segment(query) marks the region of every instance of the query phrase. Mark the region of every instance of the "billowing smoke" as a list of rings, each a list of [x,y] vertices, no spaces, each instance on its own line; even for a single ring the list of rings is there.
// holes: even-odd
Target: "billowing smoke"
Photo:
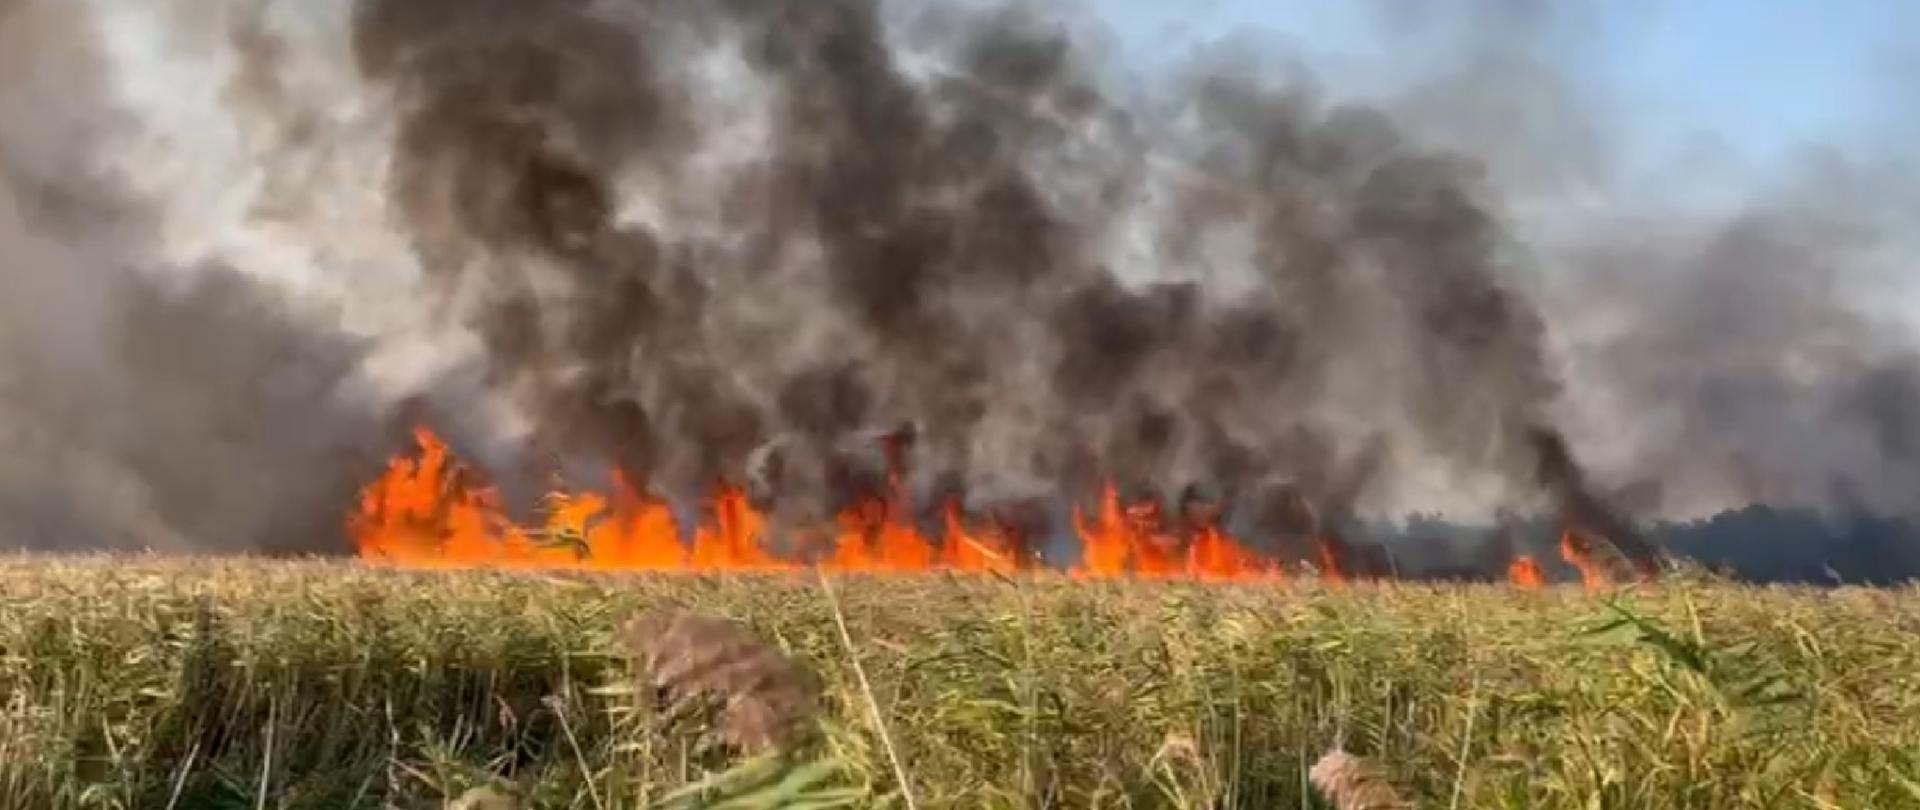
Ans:
[[[104,134],[129,123],[112,101],[91,18],[73,3],[24,0],[0,8],[0,103],[6,123],[0,131],[0,532],[8,545],[41,548],[114,548],[288,550],[337,547],[337,515],[352,496],[356,476],[378,468],[382,436],[348,383],[363,347],[269,288],[224,267],[169,267],[151,263],[157,223],[96,160]]]
[[[12,426],[0,522],[241,546],[333,535],[340,513],[416,397],[463,449],[509,479],[555,460],[573,477],[605,467],[685,503],[720,479],[747,481],[786,521],[813,521],[885,475],[887,450],[904,450],[913,488],[989,510],[1063,503],[1111,479],[1129,492],[1225,502],[1255,537],[1363,531],[1360,516],[1419,508],[1468,515],[1547,511],[1647,555],[1622,508],[1768,500],[1911,511],[1920,441],[1911,339],[1855,308],[1847,267],[1884,242],[1853,226],[1889,211],[1887,201],[1835,180],[1755,203],[1735,224],[1686,222],[1662,232],[1592,223],[1536,233],[1538,202],[1604,182],[1612,168],[1603,108],[1524,41],[1540,24],[1519,4],[1495,17],[1512,38],[1474,42],[1402,98],[1340,103],[1259,44],[1227,42],[1122,92],[1079,19],[1047,9],[889,6],[873,1],[355,0],[329,4],[160,3],[85,20],[73,6],[16,0],[0,30],[24,45],[1,51],[42,79],[0,89],[6,109],[45,104],[58,76],[63,116],[9,117],[0,234],[5,290],[0,411]],[[1657,483],[1656,503],[1618,487]]]
[[[780,500],[818,514],[844,486],[837,449],[874,428],[911,425],[916,472],[969,493],[1006,493],[1028,486],[1087,491],[1105,476],[1135,490],[1302,488],[1321,501],[1340,467],[1374,446],[1370,487],[1387,493],[1417,471],[1480,481],[1507,499],[1534,492],[1532,455],[1555,391],[1539,314],[1516,290],[1510,243],[1471,162],[1409,143],[1379,111],[1323,104],[1302,86],[1265,81],[1231,52],[1192,66],[1148,102],[1147,116],[1109,102],[1056,22],[1021,12],[940,15],[905,26],[917,49],[901,48],[877,5],[867,2],[600,5],[576,2],[482,6],[365,0],[354,7],[354,53],[363,75],[398,111],[388,199],[440,294],[459,297],[497,384],[514,392],[545,440],[570,452],[605,453],[629,475],[670,492],[690,492],[738,471],[773,442]]]
[[[1754,503],[1815,505],[1845,512],[1910,515],[1920,512],[1920,365],[1911,322],[1900,319],[1900,274],[1910,272],[1911,246],[1898,243],[1920,223],[1920,207],[1907,210],[1865,197],[1898,175],[1860,174],[1863,166],[1817,166],[1795,182],[1714,223],[1676,227],[1641,221],[1615,228],[1595,222],[1566,249],[1576,281],[1567,288],[1580,302],[1568,325],[1578,327],[1580,373],[1599,406],[1629,426],[1612,440],[1613,465],[1658,483],[1665,508],[1685,515]]]

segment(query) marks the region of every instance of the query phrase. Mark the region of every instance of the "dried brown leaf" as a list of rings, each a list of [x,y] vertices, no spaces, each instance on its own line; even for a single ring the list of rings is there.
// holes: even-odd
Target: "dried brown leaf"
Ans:
[[[777,650],[732,621],[674,608],[652,611],[630,620],[620,633],[620,640],[631,652],[651,687],[666,692],[672,713],[710,698],[722,703],[720,738],[743,749],[758,750],[792,743],[813,716],[818,704],[818,687],[811,674]]]
[[[1327,753],[1309,772],[1309,780],[1318,791],[1339,810],[1410,810],[1411,804],[1401,799],[1382,768],[1373,761],[1336,749]]]

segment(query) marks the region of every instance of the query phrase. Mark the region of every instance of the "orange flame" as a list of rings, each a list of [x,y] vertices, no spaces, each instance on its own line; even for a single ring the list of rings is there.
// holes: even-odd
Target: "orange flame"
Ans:
[[[1545,584],[1544,574],[1535,559],[1530,555],[1520,555],[1511,562],[1508,571],[1509,582],[1515,587],[1526,590],[1535,590],[1543,588]]]
[[[682,528],[667,504],[616,476],[611,494],[554,492],[547,496],[544,522],[536,528],[522,527],[506,517],[497,494],[455,461],[446,444],[429,429],[416,429],[417,455],[393,458],[384,474],[365,488],[348,526],[360,557],[371,564],[411,568],[493,568],[711,572],[798,570],[808,563],[774,554],[768,545],[767,520],[739,486],[723,485],[710,494],[685,544]],[[957,502],[946,503],[937,540],[917,526],[897,472],[889,494],[859,498],[816,535],[828,541],[813,562],[830,571],[904,573],[942,570],[1010,573],[1032,567],[1020,532],[994,521],[971,521]],[[1180,527],[1168,527],[1156,502],[1123,504],[1111,485],[1102,492],[1098,515],[1089,520],[1077,508],[1073,517],[1084,554],[1075,576],[1263,580],[1281,578],[1280,566],[1248,549],[1205,514]]]
[[[1576,568],[1580,573],[1584,587],[1590,591],[1602,590],[1612,585],[1612,579],[1603,560],[1598,557],[1590,541],[1585,536],[1570,529],[1565,529],[1562,534],[1560,548],[1562,558]]]
[[[1246,548],[1216,523],[1213,515],[1195,515],[1185,531],[1166,525],[1160,505],[1149,500],[1122,506],[1116,487],[1109,485],[1103,488],[1097,516],[1089,519],[1077,505],[1071,518],[1081,544],[1082,561],[1069,572],[1078,577],[1113,577],[1130,575],[1148,579],[1191,578],[1213,581],[1283,579],[1281,567]]]
[[[896,468],[886,494],[868,494],[842,510],[829,525],[796,535],[816,543],[800,545],[798,556],[776,554],[769,544],[767,519],[738,485],[720,485],[707,497],[692,527],[683,527],[667,504],[615,474],[610,493],[556,491],[546,496],[543,521],[531,529],[508,519],[497,492],[456,461],[447,445],[429,429],[415,429],[417,452],[394,457],[384,474],[363,489],[348,526],[360,558],[370,564],[408,568],[472,568],[711,572],[796,571],[812,564],[837,572],[896,573],[939,571],[1015,573],[1036,565],[1021,531],[998,521],[971,519],[956,499],[943,505],[937,532],[921,531]],[[1080,578],[1187,578],[1211,581],[1283,581],[1286,573],[1278,562],[1254,552],[1219,525],[1216,511],[1191,507],[1171,521],[1157,501],[1124,502],[1115,487],[1107,485],[1091,514],[1077,506],[1071,514],[1082,557],[1067,573]],[[1568,528],[1561,536],[1560,555],[1578,569],[1588,590],[1601,590],[1613,584],[1606,563],[1587,536]],[[1343,584],[1354,577],[1352,551],[1335,535],[1323,532],[1313,538],[1322,581]],[[1534,557],[1522,555],[1507,570],[1510,583],[1525,590],[1544,587],[1545,577]]]

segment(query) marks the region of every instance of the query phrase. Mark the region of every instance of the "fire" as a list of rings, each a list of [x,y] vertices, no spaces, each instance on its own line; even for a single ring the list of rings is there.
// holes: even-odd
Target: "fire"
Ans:
[[[1102,490],[1097,516],[1089,518],[1076,506],[1072,523],[1081,542],[1082,560],[1070,573],[1082,577],[1110,577],[1130,575],[1142,578],[1194,578],[1206,580],[1282,579],[1280,566],[1248,550],[1216,523],[1217,517],[1200,509],[1185,528],[1167,525],[1159,504],[1149,501],[1122,505],[1117,489],[1110,484]]]
[[[740,486],[720,484],[706,497],[692,526],[683,526],[667,503],[616,475],[608,492],[570,492],[560,487],[545,497],[541,524],[529,528],[508,519],[498,493],[455,459],[446,443],[429,429],[416,429],[417,452],[395,456],[382,476],[364,487],[348,527],[360,558],[370,564],[408,568],[565,569],[615,571],[758,572],[797,571],[814,564],[835,572],[906,573],[938,571],[1016,573],[1038,565],[1023,533],[1009,524],[968,515],[957,499],[946,502],[929,528],[921,527],[899,472],[898,448],[888,447],[895,469],[883,491],[858,498],[824,526],[792,532],[792,553],[780,553],[770,546],[768,520]],[[1073,577],[1280,582],[1286,578],[1281,563],[1251,550],[1221,525],[1218,511],[1210,504],[1185,503],[1172,516],[1155,500],[1126,501],[1108,484],[1091,510],[1076,507],[1070,517],[1080,545],[1080,560],[1066,571]],[[1606,562],[1590,538],[1570,528],[1561,535],[1560,552],[1579,572],[1587,590],[1602,590],[1613,583]],[[1344,584],[1355,576],[1353,551],[1334,533],[1321,531],[1313,538],[1319,576],[1327,584]],[[1539,589],[1548,583],[1536,559],[1522,554],[1511,561],[1507,578],[1516,588]]]
[[[383,475],[364,488],[348,527],[360,557],[371,564],[411,568],[494,568],[712,572],[797,570],[811,564],[839,572],[903,573],[941,571],[1012,573],[1034,566],[1020,531],[996,521],[970,519],[957,501],[944,504],[937,531],[922,531],[896,472],[886,493],[868,494],[841,511],[830,525],[796,535],[798,555],[781,555],[770,549],[766,517],[739,486],[721,485],[709,495],[689,533],[667,504],[616,476],[610,493],[557,491],[546,496],[544,521],[538,527],[524,527],[507,518],[498,494],[456,461],[445,442],[427,428],[416,429],[417,453],[395,457]],[[1084,558],[1070,573],[1085,577],[1191,578],[1218,581],[1280,579],[1280,565],[1251,551],[1217,523],[1217,516],[1199,508],[1170,524],[1156,502],[1124,503],[1111,485],[1103,491],[1096,516],[1073,515]]]
[[[1597,555],[1592,543],[1583,535],[1571,529],[1565,529],[1562,534],[1560,545],[1561,557],[1578,570],[1585,588],[1591,591],[1602,590],[1611,585],[1612,578],[1608,571],[1604,560]]]
[[[1520,555],[1511,562],[1508,571],[1509,583],[1518,588],[1526,590],[1536,590],[1545,586],[1544,574],[1535,559],[1530,555]]]

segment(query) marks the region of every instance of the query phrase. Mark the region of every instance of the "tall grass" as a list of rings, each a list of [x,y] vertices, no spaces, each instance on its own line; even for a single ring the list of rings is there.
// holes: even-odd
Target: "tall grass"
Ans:
[[[1815,591],[1676,581],[1608,603],[1575,591],[1516,592],[1495,586],[1241,587],[940,576],[834,580],[832,602],[812,577],[560,577],[503,574],[374,572],[346,564],[102,558],[0,560],[0,808],[440,808],[483,787],[524,808],[699,807],[712,793],[683,789],[704,779],[719,784],[763,765],[711,740],[694,722],[664,723],[629,665],[617,633],[634,612],[669,601],[738,621],[809,668],[823,687],[818,739],[803,765],[760,775],[863,796],[858,805],[904,807],[903,774],[919,807],[1318,808],[1308,771],[1332,747],[1378,762],[1396,788],[1422,808],[1920,808],[1920,591]]]

